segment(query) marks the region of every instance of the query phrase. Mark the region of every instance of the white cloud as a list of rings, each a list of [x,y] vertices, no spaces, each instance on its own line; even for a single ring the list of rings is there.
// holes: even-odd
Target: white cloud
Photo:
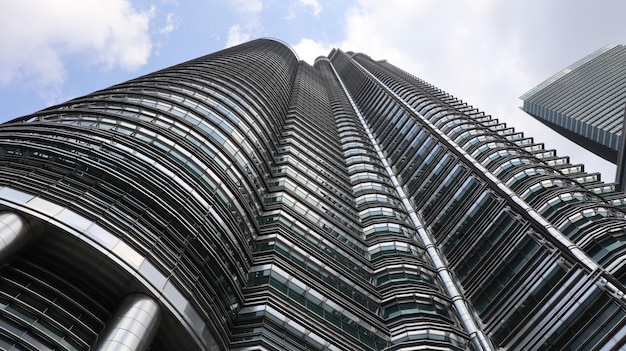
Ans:
[[[320,4],[318,0],[298,0],[298,1],[302,6],[306,7],[310,7],[313,15],[317,16],[321,13],[322,9],[322,5]]]
[[[255,14],[261,12],[263,8],[263,4],[261,0],[231,0],[231,2],[235,7],[235,11],[243,13],[251,13]]]
[[[228,36],[226,44],[226,47],[234,46],[250,40],[251,34],[247,31],[242,31],[240,24],[234,24],[229,29]]]
[[[172,13],[168,13],[166,16],[166,22],[164,26],[160,28],[159,33],[165,35],[167,35],[173,31],[178,28],[178,18]]]
[[[236,11],[240,16],[238,19],[239,23],[230,26],[228,32],[228,37],[226,41],[226,47],[230,47],[244,42],[250,40],[253,36],[257,36],[261,32],[262,28],[260,18],[260,14],[263,9],[263,2],[260,0],[231,0],[231,2],[234,6]],[[239,24],[241,23],[245,23],[245,25]]]
[[[50,1],[22,0],[23,1],[0,1],[0,21],[4,29],[0,32],[0,84],[3,85],[27,78],[41,86],[62,84],[66,72],[64,60],[68,55],[76,54],[85,55],[92,64],[101,64],[108,68],[119,67],[129,70],[134,70],[147,62],[153,46],[148,31],[149,23],[155,12],[154,7],[141,11],[134,8],[128,0],[99,0],[85,1],[63,0]]]
[[[293,20],[297,17],[297,13],[308,8],[310,8],[311,13],[314,17],[318,17],[322,11],[323,7],[318,0],[298,0],[298,1],[290,4],[287,15],[285,17],[286,20]]]
[[[332,50],[333,46],[325,43],[315,41],[311,39],[303,38],[298,44],[291,46],[297,54],[300,60],[304,60],[310,64],[312,64],[317,57],[326,55]]]

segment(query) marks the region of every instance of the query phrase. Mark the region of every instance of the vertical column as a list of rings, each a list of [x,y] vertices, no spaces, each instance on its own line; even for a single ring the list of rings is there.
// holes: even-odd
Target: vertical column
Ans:
[[[27,222],[19,215],[13,212],[0,212],[0,263],[4,263],[17,253],[22,248],[32,241],[33,233]]]
[[[616,176],[615,180],[618,184],[619,189],[622,193],[626,193],[626,121],[622,121],[622,132],[620,136],[619,135],[620,140],[618,148],[618,154],[616,162],[617,167],[616,172]],[[624,115],[626,118],[626,103],[624,109]]]
[[[159,304],[152,298],[146,295],[140,294],[133,294],[126,297],[107,323],[107,325],[99,337],[97,343],[92,349],[96,351],[140,351],[147,350],[158,328],[161,317],[161,312]]]

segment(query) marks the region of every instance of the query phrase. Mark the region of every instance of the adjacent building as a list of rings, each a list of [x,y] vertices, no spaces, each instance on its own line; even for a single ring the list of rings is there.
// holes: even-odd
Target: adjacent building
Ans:
[[[625,198],[612,183],[602,183],[598,174],[592,174],[479,110],[387,62],[337,49],[310,65],[299,60],[288,46],[273,39],[259,39],[122,83],[0,125],[0,348],[11,350],[577,350],[620,349],[626,341],[626,237]]]
[[[523,110],[561,134],[603,158],[618,165],[618,180],[623,184],[626,180],[621,169],[626,160],[621,156],[624,114],[626,107],[626,47],[622,45],[608,45],[594,52],[569,66],[535,87],[520,97],[523,101]]]

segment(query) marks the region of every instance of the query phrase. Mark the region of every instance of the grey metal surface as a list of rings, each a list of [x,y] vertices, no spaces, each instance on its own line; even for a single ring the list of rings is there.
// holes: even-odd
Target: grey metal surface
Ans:
[[[4,263],[22,248],[32,241],[33,233],[30,227],[24,218],[13,212],[2,212],[0,215],[0,262]]]
[[[412,111],[422,119],[423,123],[427,125],[438,134],[438,138],[444,141],[466,159],[468,163],[474,165],[480,173],[500,190],[507,195],[510,200],[522,208],[527,212],[528,218],[532,220],[540,226],[544,228],[551,238],[563,245],[581,265],[587,268],[591,271],[605,271],[603,267],[599,266],[596,262],[575,243],[561,232],[551,223],[538,213],[538,211],[521,198],[512,190],[508,187],[495,175],[474,158],[420,113],[402,99],[391,89],[373,75],[368,73],[369,77],[376,82],[399,101],[408,109]],[[615,295],[626,299],[626,295],[620,293],[621,289],[598,275],[598,280],[599,284]],[[368,71],[357,62],[354,62],[364,71]]]
[[[335,74],[370,140],[389,177],[409,216],[414,226],[416,227],[419,239],[425,246],[429,257],[433,265],[437,270],[439,277],[443,283],[446,292],[452,300],[463,326],[469,332],[472,343],[477,349],[483,351],[495,350],[487,337],[480,327],[469,307],[467,301],[460,291],[452,277],[450,271],[440,253],[435,242],[427,232],[425,226],[416,214],[406,195],[384,155],[369,127],[337,72],[335,70]],[[388,91],[389,94],[394,94],[382,82],[378,81],[381,87]],[[361,67],[364,72],[368,71]],[[372,74],[371,78],[376,79]]]
[[[159,304],[149,296],[141,294],[133,294],[124,299],[107,324],[105,329],[92,349],[99,351],[111,351],[115,350],[142,351],[148,349],[151,341],[155,335],[158,328],[161,317],[161,310]]]

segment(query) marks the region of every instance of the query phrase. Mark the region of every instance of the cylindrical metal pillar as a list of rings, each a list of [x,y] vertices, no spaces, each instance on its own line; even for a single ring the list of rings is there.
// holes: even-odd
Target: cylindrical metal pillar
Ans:
[[[152,297],[142,294],[133,294],[126,297],[118,308],[109,320],[105,329],[92,349],[96,351],[140,351],[147,350],[158,328],[161,317],[161,312],[159,304]]]
[[[13,212],[0,212],[0,263],[4,263],[17,253],[22,248],[28,244],[32,240],[33,236],[32,230],[26,221],[19,215]]]

